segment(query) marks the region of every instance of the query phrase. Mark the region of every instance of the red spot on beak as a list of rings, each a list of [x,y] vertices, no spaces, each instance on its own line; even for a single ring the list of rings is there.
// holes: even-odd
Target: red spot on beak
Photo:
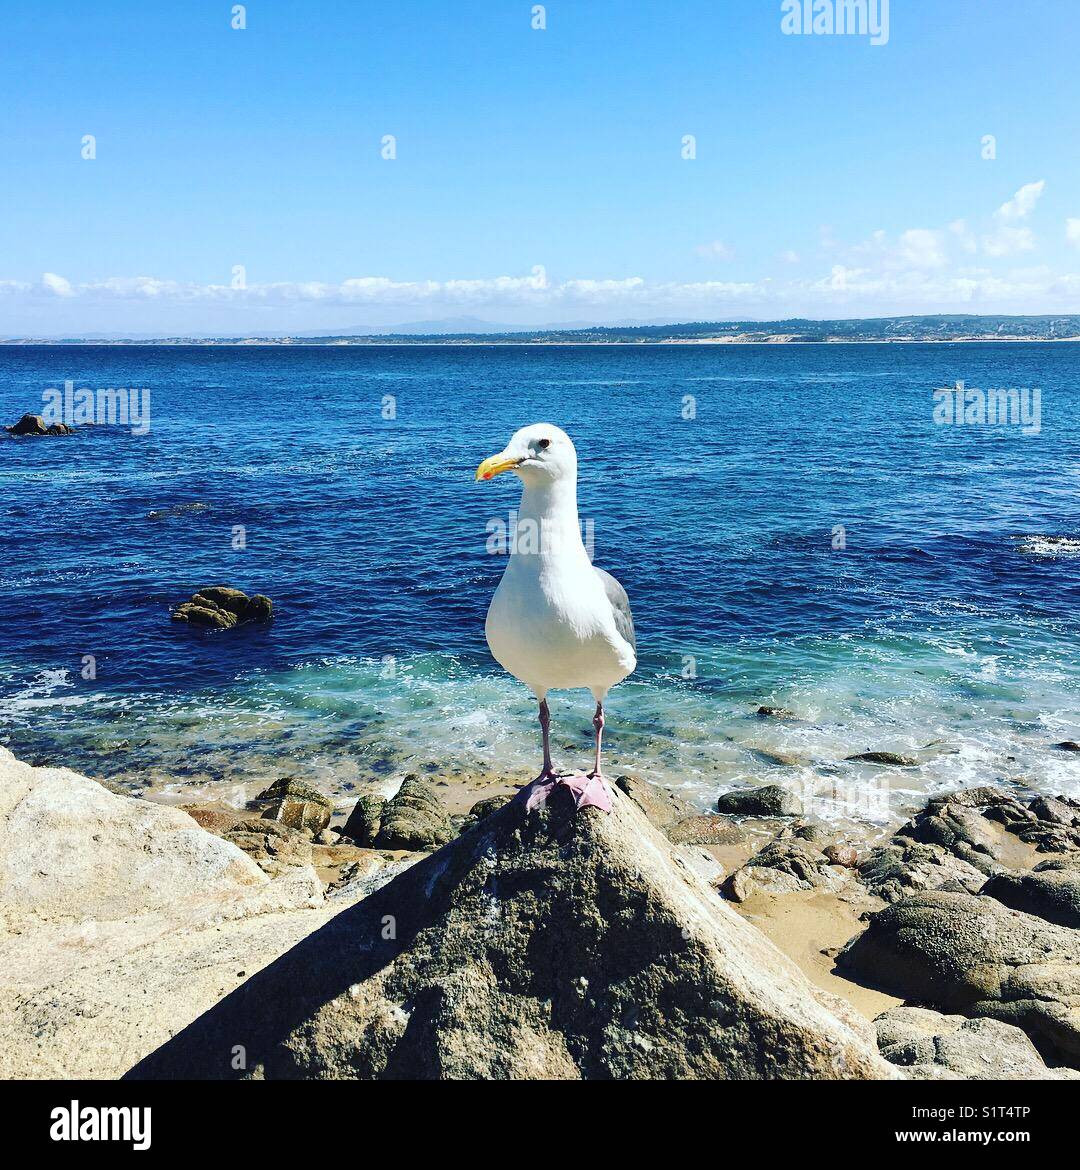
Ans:
[[[490,480],[492,477],[492,473],[489,472],[484,474],[483,478],[486,482],[486,480]]]

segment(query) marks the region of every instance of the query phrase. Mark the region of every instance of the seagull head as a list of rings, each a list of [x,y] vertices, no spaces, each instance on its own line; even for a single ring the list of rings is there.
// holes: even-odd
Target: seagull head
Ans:
[[[565,432],[551,424],[541,423],[524,427],[516,431],[503,451],[484,460],[476,470],[476,481],[489,480],[506,471],[512,471],[528,486],[538,486],[576,478],[577,458],[573,443]]]

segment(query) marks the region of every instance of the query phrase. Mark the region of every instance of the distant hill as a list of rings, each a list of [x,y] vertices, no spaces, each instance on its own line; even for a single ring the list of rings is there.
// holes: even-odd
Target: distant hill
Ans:
[[[143,335],[105,340],[91,337],[51,338],[5,338],[0,344],[73,344],[322,345],[453,344],[460,345],[553,344],[647,344],[956,342],[963,341],[1045,341],[1080,340],[1080,315],[1013,316],[1003,315],[929,315],[861,319],[752,321],[546,326],[531,328],[500,326],[467,318],[400,326],[395,332],[370,330],[322,335],[313,332],[277,337],[265,334],[227,337],[148,337]]]

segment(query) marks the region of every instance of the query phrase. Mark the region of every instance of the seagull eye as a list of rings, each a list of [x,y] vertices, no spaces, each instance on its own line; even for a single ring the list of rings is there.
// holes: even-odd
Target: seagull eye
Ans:
[[[545,449],[550,446],[551,440],[547,438],[543,438],[538,441],[538,447],[541,449]]]

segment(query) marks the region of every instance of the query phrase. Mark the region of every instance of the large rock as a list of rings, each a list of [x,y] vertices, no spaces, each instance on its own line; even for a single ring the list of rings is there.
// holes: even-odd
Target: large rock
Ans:
[[[739,903],[756,893],[785,894],[805,890],[834,892],[844,887],[850,881],[847,868],[833,864],[823,848],[813,841],[797,837],[773,840],[726,879],[722,887],[725,895]]]
[[[1037,797],[1026,805],[1014,800],[985,809],[985,816],[1002,823],[1009,832],[1013,833],[1022,841],[1035,846],[1039,852],[1062,853],[1080,851],[1080,803],[1069,798]]]
[[[261,594],[249,596],[240,590],[224,586],[202,588],[188,601],[176,606],[172,612],[172,619],[208,628],[227,629],[244,624],[269,622],[273,616],[272,600]]]
[[[1020,1028],[993,1019],[946,1015],[927,1009],[900,1006],[886,1011],[875,1019],[879,1048],[889,1062],[907,1068],[910,1075],[919,1079],[1024,1080],[1038,1079],[1079,1079],[1080,1073],[1069,1069],[1049,1069],[1032,1042]]]
[[[282,778],[260,793],[254,803],[264,817],[313,836],[323,831],[329,825],[334,809],[333,801],[305,782],[292,778]]]
[[[696,809],[666,789],[633,775],[619,775],[614,784],[630,798],[656,827],[663,827],[676,821],[696,814]]]
[[[17,423],[6,428],[8,433],[16,436],[37,435],[48,435],[48,429],[42,416],[27,413],[22,416]]]
[[[29,767],[0,747],[0,1077],[114,1078],[209,1008],[237,984],[335,913],[324,902],[321,883],[311,866],[293,868],[273,882],[241,849],[207,832],[183,811],[112,793],[90,779],[65,769]]]
[[[310,866],[313,860],[313,849],[310,835],[298,830],[264,817],[253,816],[236,821],[223,835],[224,839],[241,849],[266,873],[272,877],[277,877],[292,868]]]
[[[1000,874],[988,880],[981,892],[1014,909],[1032,914],[1059,925],[1080,928],[1080,855],[1071,854],[1065,857],[1050,859],[1035,866],[1031,871],[1018,874]]]
[[[487,1079],[518,1078],[886,1078],[895,1074],[878,1053],[870,1026],[836,998],[812,986],[793,964],[695,875],[628,797],[616,789],[610,817],[590,808],[575,816],[558,789],[546,809],[527,817],[520,800],[502,808],[439,852],[417,863],[256,975],[134,1069],[132,1076],[147,1078],[317,1077]],[[247,1069],[235,1070],[230,1055],[238,1043],[246,1048]]]
[[[798,795],[780,785],[772,784],[752,789],[735,791],[723,794],[717,800],[717,812],[729,815],[743,815],[769,817],[801,816],[803,812],[803,804]]]
[[[1002,842],[1006,837],[987,815],[991,810],[996,813],[995,820],[1004,819],[1004,809],[1017,809],[1026,816],[1026,811],[1017,801],[995,788],[981,787],[934,798],[915,817],[900,828],[891,841],[872,850],[859,866],[859,876],[871,893],[892,903],[912,892],[936,889],[973,893],[980,891],[988,876],[1005,871],[999,861]]]
[[[378,836],[382,813],[385,803],[383,798],[371,795],[362,795],[357,800],[342,830],[345,836],[355,841],[359,846],[369,848],[373,847]]]
[[[914,892],[938,889],[978,893],[986,882],[986,872],[956,857],[946,847],[896,838],[890,843],[874,848],[858,867],[859,878],[871,893],[888,902],[896,902]]]
[[[397,793],[383,806],[379,820],[379,830],[375,842],[377,848],[413,851],[438,847],[453,839],[455,830],[443,808],[433,785],[414,774],[409,774],[404,779]]]
[[[1058,1051],[1069,1064],[1080,1064],[1080,933],[1007,908],[990,897],[935,891],[915,894],[870,916],[868,927],[839,953],[837,965],[891,993],[946,1011],[992,1018],[1022,1027],[1035,1041]]]

